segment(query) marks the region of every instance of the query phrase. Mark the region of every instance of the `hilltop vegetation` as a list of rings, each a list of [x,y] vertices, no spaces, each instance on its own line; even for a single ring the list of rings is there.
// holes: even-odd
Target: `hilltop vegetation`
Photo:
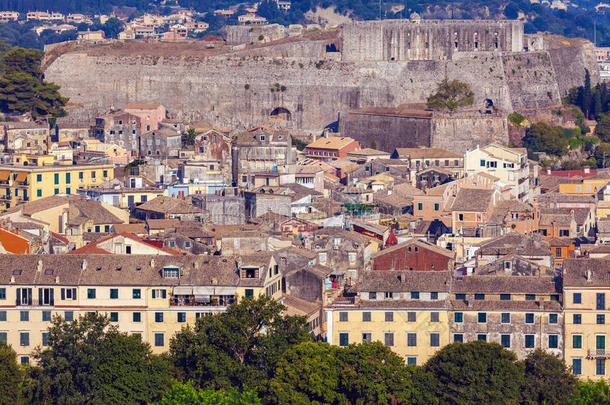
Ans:
[[[610,9],[602,7],[598,10],[594,9],[597,3],[587,0],[578,0],[568,4],[567,10],[554,10],[545,5],[530,2],[526,0],[493,0],[489,1],[475,0],[400,0],[392,1],[362,0],[292,0],[292,7],[290,11],[284,12],[277,9],[274,2],[265,0],[261,5],[259,14],[274,22],[285,24],[306,22],[304,13],[319,6],[324,7],[335,6],[339,13],[348,14],[355,19],[377,19],[381,16],[388,19],[408,17],[412,12],[417,12],[425,18],[521,18],[526,21],[525,28],[526,33],[545,31],[570,37],[583,37],[593,41],[596,30],[597,45],[610,46]],[[107,14],[120,7],[122,13],[133,17],[148,12],[167,14],[172,13],[172,4],[202,12],[207,12],[243,3],[236,0],[181,0],[173,1],[147,0],[0,0],[0,9],[24,12],[35,10],[50,10],[68,13]],[[224,23],[235,24],[237,18],[214,17],[211,13],[205,17],[215,27]],[[245,8],[242,4],[237,14],[246,13]]]

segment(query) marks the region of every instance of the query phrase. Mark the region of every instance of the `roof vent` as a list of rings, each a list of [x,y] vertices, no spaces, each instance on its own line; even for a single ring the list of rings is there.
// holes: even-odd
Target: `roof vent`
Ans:
[[[12,275],[20,275],[22,274],[22,270],[18,269],[19,270],[13,270]]]
[[[116,271],[121,271],[122,267],[121,266],[117,266],[119,267],[116,267]]]
[[[52,275],[54,274],[54,270],[52,269],[49,269],[45,270],[44,274],[47,275]]]
[[[137,271],[141,271],[141,266],[137,266],[136,269]]]
[[[101,266],[98,266],[96,269],[96,271],[101,271]]]

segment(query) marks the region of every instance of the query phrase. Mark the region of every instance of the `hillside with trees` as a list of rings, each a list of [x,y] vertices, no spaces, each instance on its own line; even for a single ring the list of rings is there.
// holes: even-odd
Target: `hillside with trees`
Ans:
[[[169,355],[154,355],[149,345],[142,342],[139,336],[122,333],[105,317],[92,313],[70,322],[55,315],[48,332],[48,347],[35,349],[35,365],[17,365],[15,351],[0,342],[0,404],[71,404],[122,403],[167,405],[214,404],[441,404],[607,404],[610,400],[610,386],[605,382],[579,381],[560,359],[539,349],[533,352],[522,362],[513,353],[498,344],[479,341],[446,345],[422,366],[406,365],[404,360],[379,342],[339,347],[313,341],[308,333],[305,318],[282,315],[286,307],[267,297],[245,298],[225,312],[199,318],[195,327],[186,327],[172,340]]]

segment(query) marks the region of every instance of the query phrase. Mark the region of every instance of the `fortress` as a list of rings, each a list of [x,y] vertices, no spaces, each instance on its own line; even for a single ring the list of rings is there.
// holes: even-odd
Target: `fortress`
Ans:
[[[513,111],[548,110],[558,105],[568,90],[583,83],[586,68],[591,72],[593,84],[599,80],[592,44],[584,40],[535,35],[524,36],[522,23],[517,21],[494,21],[420,20],[415,16],[408,20],[353,22],[334,30],[309,29],[305,27],[257,26],[232,26],[226,28],[227,44],[212,49],[196,41],[181,43],[147,43],[138,41],[97,45],[82,43],[68,43],[45,52],[45,79],[61,85],[63,95],[70,97],[70,114],[77,119],[90,119],[111,107],[120,108],[135,102],[159,102],[165,105],[172,117],[184,119],[205,119],[218,126],[239,129],[272,123],[302,135],[316,134],[329,125],[337,125],[338,118],[352,116],[362,120],[365,115],[348,112],[371,107],[393,109],[405,104],[422,103],[444,77],[470,83],[475,95],[474,110],[450,116],[435,114],[440,121],[430,123],[424,137],[413,136],[407,126],[401,139],[392,139],[393,146],[408,145],[437,146],[446,144],[448,135],[461,150],[490,138],[507,143],[506,115]],[[483,115],[477,111],[488,103],[492,103],[497,112],[491,115]],[[371,143],[366,134],[357,134],[365,146]],[[367,114],[378,121],[392,114]],[[400,116],[401,128],[408,121]],[[355,125],[341,125],[349,129]]]

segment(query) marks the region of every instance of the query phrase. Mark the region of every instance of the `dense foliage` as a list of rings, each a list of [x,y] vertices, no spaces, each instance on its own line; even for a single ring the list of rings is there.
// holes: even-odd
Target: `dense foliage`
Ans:
[[[68,100],[60,95],[58,85],[44,81],[41,67],[42,52],[33,49],[14,48],[2,55],[3,65],[3,74],[0,80],[0,110],[5,113],[12,114],[19,114],[28,113],[35,118],[42,116],[59,116],[65,114],[63,108]]]
[[[609,404],[610,388],[606,382],[579,382],[560,359],[541,350],[534,351],[523,361],[518,361],[514,353],[497,344],[480,341],[452,344],[444,347],[423,366],[408,365],[388,347],[378,342],[340,347],[312,341],[307,332],[304,318],[281,315],[286,308],[268,297],[244,299],[224,313],[201,317],[194,329],[184,328],[171,342],[171,353],[163,356],[154,355],[139,336],[121,333],[103,316],[90,314],[70,322],[55,316],[49,329],[49,347],[36,349],[34,366],[17,365],[15,351],[0,343],[0,404],[90,404],[123,403],[168,405],[325,404],[526,404],[571,404],[576,405]]]
[[[454,111],[461,107],[472,105],[474,101],[474,94],[470,86],[470,84],[456,80],[452,80],[444,79],[437,87],[436,93],[430,95],[427,99],[427,107],[436,110],[445,110]]]

